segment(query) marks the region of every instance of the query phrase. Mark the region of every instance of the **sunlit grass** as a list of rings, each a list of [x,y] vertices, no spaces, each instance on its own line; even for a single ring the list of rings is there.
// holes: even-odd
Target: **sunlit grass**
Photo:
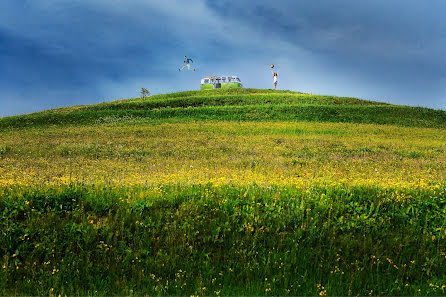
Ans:
[[[246,122],[195,122],[191,123],[161,124],[141,123],[129,125],[117,124],[100,124],[91,126],[39,128],[25,130],[20,133],[13,131],[2,133],[3,144],[0,153],[2,164],[0,168],[0,185],[65,184],[80,182],[85,183],[104,183],[120,185],[193,184],[225,184],[246,185],[250,184],[271,185],[326,183],[361,185],[377,185],[385,187],[423,187],[443,183],[445,179],[446,137],[444,132],[434,129],[334,123]]]

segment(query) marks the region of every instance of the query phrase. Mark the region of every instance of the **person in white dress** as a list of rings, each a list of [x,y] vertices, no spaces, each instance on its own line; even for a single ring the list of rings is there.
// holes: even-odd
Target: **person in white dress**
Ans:
[[[277,85],[278,76],[279,70],[275,69],[271,71],[273,76],[274,89],[276,89]],[[275,68],[273,67],[275,66],[271,67],[271,68]]]

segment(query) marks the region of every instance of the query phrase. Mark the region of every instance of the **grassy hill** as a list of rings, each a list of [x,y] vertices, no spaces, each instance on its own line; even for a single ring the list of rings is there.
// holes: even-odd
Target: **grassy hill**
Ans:
[[[314,95],[285,91],[280,91],[249,89],[230,89],[228,90],[192,91],[153,96],[147,99],[139,99],[121,100],[112,102],[86,106],[78,106],[45,111],[23,116],[16,116],[0,119],[0,128],[17,127],[25,127],[41,125],[69,125],[90,124],[99,121],[111,121],[115,118],[130,117],[147,120],[160,120],[173,119],[177,121],[203,120],[254,121],[276,120],[283,121],[312,121],[389,124],[403,126],[446,128],[446,112],[427,108],[392,105],[385,103],[362,100],[352,98]]]
[[[446,255],[446,111],[394,105],[351,98],[312,95],[285,91],[242,89],[237,90],[191,91],[84,106],[77,106],[0,119],[0,294],[5,295],[373,295],[445,295]]]

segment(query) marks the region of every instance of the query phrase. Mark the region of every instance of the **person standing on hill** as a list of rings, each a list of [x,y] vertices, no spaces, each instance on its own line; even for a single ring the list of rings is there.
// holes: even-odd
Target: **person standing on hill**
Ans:
[[[276,89],[278,76],[279,70],[273,68],[275,67],[273,63],[272,65],[271,63],[270,68],[274,70],[271,71],[273,76],[274,89]]]
[[[188,69],[188,71],[195,71],[195,68],[191,69],[191,64],[190,66],[191,61],[193,64],[193,60],[184,56],[184,64],[182,68],[181,68],[177,70],[182,71],[186,66]]]

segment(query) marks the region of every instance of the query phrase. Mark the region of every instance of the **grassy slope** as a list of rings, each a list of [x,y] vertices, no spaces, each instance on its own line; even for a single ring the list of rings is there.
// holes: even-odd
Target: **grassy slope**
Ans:
[[[281,91],[243,90],[194,91],[154,96],[146,100],[132,99],[94,105],[65,108],[27,115],[0,119],[0,183],[17,182],[0,188],[0,295],[132,295],[324,295],[440,295],[445,293],[446,253],[446,208],[444,154],[446,150],[445,111],[392,105],[355,99],[310,95]],[[180,178],[198,176],[202,171],[217,181],[222,173],[234,177],[235,184],[188,183],[175,184]],[[270,177],[273,184],[252,185],[249,173],[254,182]],[[40,181],[32,186],[26,182],[29,175]],[[60,183],[42,184],[55,176]],[[146,183],[151,178],[158,182],[157,187]],[[305,184],[287,182],[284,173],[291,179]],[[402,182],[386,186],[388,180]],[[371,181],[361,185],[358,180]]]
[[[434,110],[426,108],[390,105],[388,104],[343,97],[324,96],[304,94],[286,91],[279,91],[248,89],[231,89],[229,90],[193,91],[153,96],[146,100],[138,99],[124,100],[87,106],[77,106],[52,110],[19,116],[14,116],[0,119],[0,128],[17,127],[27,127],[39,125],[70,125],[89,124],[114,118],[127,117],[149,120],[173,120],[177,121],[200,120],[248,120],[315,121],[386,124],[416,127],[425,127],[446,128],[446,111]]]

